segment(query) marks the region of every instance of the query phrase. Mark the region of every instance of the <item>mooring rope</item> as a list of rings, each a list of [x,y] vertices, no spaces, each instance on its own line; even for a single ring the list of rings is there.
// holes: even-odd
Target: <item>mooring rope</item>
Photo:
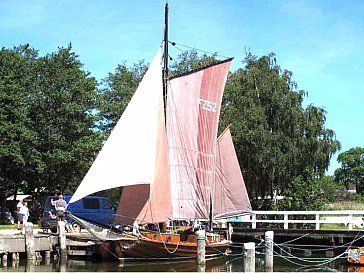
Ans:
[[[317,257],[310,258],[308,257],[304,258],[296,256],[293,255],[284,249],[279,247],[280,246],[277,246],[281,251],[285,253],[289,256],[293,258],[298,259],[302,261],[311,262],[315,262],[315,260],[317,261],[328,260],[327,258],[323,258]],[[286,257],[286,256],[278,254],[276,255],[279,256]],[[342,255],[341,253],[339,256]],[[276,250],[275,252],[277,253]],[[329,260],[331,260],[330,258]]]
[[[355,241],[357,237],[360,232],[361,231],[358,231],[354,239],[350,244],[348,248],[349,250],[351,247],[351,246]],[[362,235],[358,240],[364,237],[364,235]]]
[[[304,265],[297,262],[293,261],[293,259],[296,259],[303,262],[310,263],[317,263],[317,266],[325,265],[326,264],[334,261],[342,257],[345,253],[345,252],[340,254],[337,256],[329,259],[325,258],[304,258],[292,255],[292,254],[288,252],[283,249],[280,249],[288,255],[288,257],[283,255],[278,254],[275,250],[272,249],[273,252],[275,257],[279,257],[288,261],[296,265],[303,266],[305,266]],[[266,253],[256,251],[257,254],[264,254]]]
[[[103,228],[95,224],[93,224],[82,219],[71,213],[69,213],[73,219],[91,234],[92,236],[98,240],[103,241],[109,240],[112,241],[116,241],[121,239],[124,238],[124,233],[120,233],[112,232],[111,229],[108,231],[106,237],[105,235],[101,236],[100,235],[95,229],[98,229],[99,231],[103,231]],[[110,236],[111,234],[112,236],[112,237]]]
[[[348,250],[354,242],[362,239],[363,237],[364,239],[364,235],[358,238],[357,237],[360,232],[361,231],[359,231],[353,240],[350,242],[336,246],[332,246],[325,248],[316,248],[311,250],[312,252],[319,251],[332,250],[347,247],[345,246],[349,245]],[[299,250],[305,250],[304,248],[300,248],[296,246],[290,246],[289,243],[292,242],[297,241],[297,240],[309,235],[309,233],[289,241],[282,243],[274,244],[277,246],[286,246],[290,248],[290,249]]]
[[[309,235],[311,234],[309,233],[307,233],[303,235],[294,239],[281,243],[278,245],[283,245],[296,241]]]

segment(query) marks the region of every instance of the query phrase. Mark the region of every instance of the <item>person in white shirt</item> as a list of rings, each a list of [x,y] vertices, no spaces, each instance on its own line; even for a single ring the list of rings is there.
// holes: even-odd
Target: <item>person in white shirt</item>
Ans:
[[[20,207],[19,213],[23,215],[23,220],[22,218],[23,224],[23,226],[26,222],[27,223],[29,216],[29,210],[27,206],[27,202],[25,202],[24,201],[23,206]]]
[[[20,212],[21,207],[23,207],[24,203],[23,205],[23,201],[24,200],[20,199],[17,205],[17,227],[19,231],[20,227],[20,224],[23,220],[23,216]]]

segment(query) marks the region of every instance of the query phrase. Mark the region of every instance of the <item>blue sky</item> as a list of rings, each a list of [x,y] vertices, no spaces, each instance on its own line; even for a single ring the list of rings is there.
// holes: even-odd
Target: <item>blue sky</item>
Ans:
[[[209,52],[216,52],[222,56],[235,57],[232,69],[241,68],[246,49],[259,56],[272,52],[276,53],[277,61],[281,68],[293,71],[293,78],[298,84],[298,88],[308,91],[308,96],[304,101],[304,106],[312,103],[316,106],[324,107],[327,112],[326,128],[333,129],[342,145],[342,152],[354,147],[364,147],[364,0],[285,0],[261,0],[257,1],[237,0],[199,0],[170,0],[169,40]],[[28,43],[43,55],[56,51],[58,47],[66,47],[71,41],[73,49],[78,55],[86,70],[99,80],[104,78],[125,60],[131,65],[143,59],[150,62],[163,38],[164,14],[165,1],[159,0],[132,1],[124,0],[65,0],[61,1],[45,0],[0,0],[0,46],[8,48],[22,44]],[[339,165],[334,157],[331,162],[328,174],[332,174]],[[181,51],[171,49],[170,55],[175,58]]]

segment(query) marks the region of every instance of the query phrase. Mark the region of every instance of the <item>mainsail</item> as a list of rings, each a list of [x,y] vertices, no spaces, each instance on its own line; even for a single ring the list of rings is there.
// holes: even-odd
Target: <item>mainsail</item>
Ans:
[[[249,213],[251,210],[251,206],[236,154],[229,127],[219,138],[216,145],[217,149],[216,152],[216,175],[215,177],[213,205],[213,219],[222,219],[232,217]]]
[[[168,87],[167,112],[167,135],[169,147],[169,166],[172,191],[173,213],[173,219],[187,219],[191,218],[208,219],[209,212],[210,196],[211,195],[215,169],[215,145],[217,134],[221,102],[224,88],[231,61],[231,59],[225,61],[189,74],[175,78],[170,80]]]

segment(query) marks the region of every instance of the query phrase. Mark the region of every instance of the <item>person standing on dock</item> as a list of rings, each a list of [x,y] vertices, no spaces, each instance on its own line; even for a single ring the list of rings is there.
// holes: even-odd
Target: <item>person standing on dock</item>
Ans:
[[[23,201],[24,200],[20,199],[17,205],[17,227],[18,231],[20,228],[20,224],[23,220],[23,216],[20,212],[21,207],[23,207],[24,203],[23,205]]]
[[[63,195],[59,195],[59,199],[57,201],[53,202],[56,210],[57,220],[58,221],[64,221],[66,225],[65,226],[68,232],[74,232],[73,228],[68,223],[66,219],[66,210],[68,205],[66,201],[64,200]]]
[[[58,200],[54,202],[54,205],[56,210],[57,220],[60,221],[65,221],[66,217],[66,214],[65,214],[67,206],[67,202],[63,199],[63,195],[59,195],[59,199]]]
[[[20,207],[19,213],[22,215],[22,219],[23,225],[26,223],[27,223],[29,216],[29,210],[27,206],[27,202],[25,202],[24,201],[23,206]]]

